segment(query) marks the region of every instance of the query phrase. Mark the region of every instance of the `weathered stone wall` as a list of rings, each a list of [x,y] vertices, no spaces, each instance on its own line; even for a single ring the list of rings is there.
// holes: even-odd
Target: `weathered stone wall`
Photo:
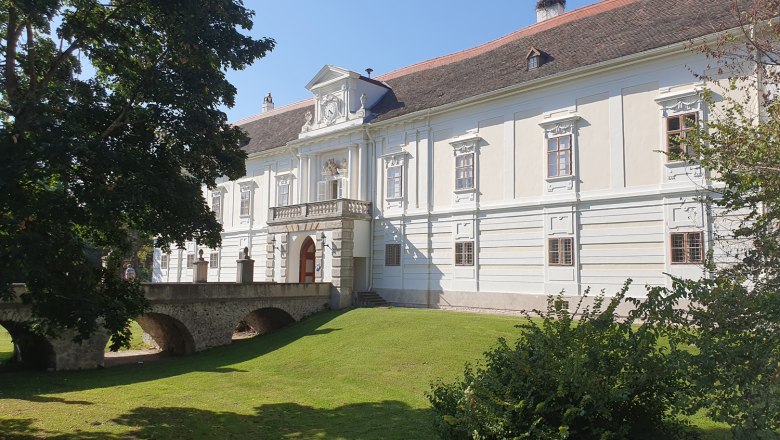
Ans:
[[[144,286],[145,293],[151,304],[149,313],[136,319],[142,328],[153,337],[161,349],[177,354],[185,354],[231,343],[234,328],[243,320],[248,320],[256,326],[258,331],[272,331],[275,326],[290,322],[330,308],[331,283],[289,284],[261,283],[250,284],[216,283],[195,284],[191,283],[162,284],[155,283]],[[44,339],[48,347],[38,347],[50,351],[46,355],[49,368],[56,370],[88,369],[103,366],[104,351],[108,338],[104,331],[79,344],[73,341],[74,332],[66,331],[57,337]],[[0,303],[0,324],[7,328],[13,336],[23,334],[25,325],[33,320],[30,308],[18,302]]]

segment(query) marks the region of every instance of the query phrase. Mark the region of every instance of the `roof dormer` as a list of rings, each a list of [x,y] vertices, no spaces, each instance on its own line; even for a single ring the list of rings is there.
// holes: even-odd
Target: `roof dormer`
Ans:
[[[543,52],[533,47],[529,51],[526,56],[527,70],[532,70],[538,68],[542,66],[546,60],[546,54]]]
[[[370,116],[370,110],[390,89],[383,83],[363,76],[355,72],[331,65],[325,65],[305,87],[314,94],[315,106],[315,114],[307,113],[300,137],[307,137],[312,132],[338,126],[340,128],[346,126],[363,124]]]

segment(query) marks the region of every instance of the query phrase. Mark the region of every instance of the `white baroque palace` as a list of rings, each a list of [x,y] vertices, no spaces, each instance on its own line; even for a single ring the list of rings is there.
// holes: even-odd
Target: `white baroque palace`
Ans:
[[[634,279],[633,295],[643,296],[646,285],[667,285],[667,274],[697,278],[703,275],[702,259],[713,240],[714,219],[699,197],[710,184],[707,171],[663,154],[680,150],[686,130],[709,116],[697,93],[701,87],[692,73],[707,69],[705,56],[690,50],[690,41],[708,38],[736,23],[727,0],[608,0],[565,13],[562,4],[538,10],[538,23],[481,46],[405,68],[374,78],[328,64],[306,86],[314,98],[274,110],[269,94],[261,114],[236,122],[250,135],[246,178],[222,182],[203,194],[224,227],[222,248],[202,250],[209,265],[208,281],[236,281],[236,260],[247,247],[255,265],[254,280],[283,283],[330,282],[342,307],[351,304],[354,292],[374,291],[392,304],[420,307],[519,310],[542,306],[546,294],[582,295],[587,287],[614,293],[629,276]],[[154,282],[188,282],[200,249],[192,244],[169,254],[155,253]]]

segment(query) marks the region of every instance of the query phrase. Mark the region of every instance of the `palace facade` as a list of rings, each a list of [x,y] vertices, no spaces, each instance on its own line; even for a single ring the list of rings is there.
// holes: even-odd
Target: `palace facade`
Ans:
[[[331,282],[341,306],[352,304],[354,292],[373,291],[395,305],[468,309],[519,310],[543,306],[546,294],[582,295],[586,288],[612,293],[633,277],[632,295],[643,296],[646,285],[668,285],[667,274],[696,278],[703,276],[702,260],[713,242],[714,219],[700,197],[711,185],[707,171],[673,157],[684,148],[685,132],[709,116],[698,94],[702,87],[692,72],[706,72],[709,60],[689,47],[737,24],[729,0],[605,0],[590,6],[564,13],[562,2],[538,9],[538,23],[476,48],[416,64],[375,78],[336,66],[324,66],[306,86],[314,98],[276,109],[269,95],[260,114],[235,123],[249,134],[247,176],[203,191],[208,203],[224,227],[222,248],[202,250],[209,265],[208,281],[236,281],[236,261],[245,247],[255,263],[254,280],[282,283]],[[154,282],[190,282],[199,249],[192,243],[169,254],[155,253]]]

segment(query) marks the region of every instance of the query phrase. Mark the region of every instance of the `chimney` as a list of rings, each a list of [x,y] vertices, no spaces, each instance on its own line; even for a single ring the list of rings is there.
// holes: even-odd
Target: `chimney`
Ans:
[[[536,8],[537,16],[537,23],[556,17],[564,13],[564,11],[566,0],[538,0]]]
[[[270,92],[269,92],[267,96],[264,98],[262,108],[262,112],[264,113],[274,109],[274,104],[272,96]]]

